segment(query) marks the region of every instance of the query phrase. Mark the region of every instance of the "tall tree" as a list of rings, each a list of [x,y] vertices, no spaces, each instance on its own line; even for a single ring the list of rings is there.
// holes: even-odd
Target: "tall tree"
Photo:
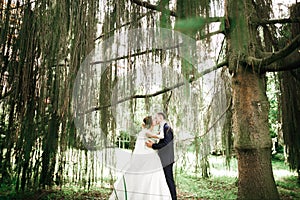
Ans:
[[[284,140],[287,147],[286,152],[288,156],[287,159],[292,169],[297,170],[298,174],[298,181],[300,184],[300,125],[299,127],[300,121],[300,70],[298,69],[280,73],[280,79],[281,83],[280,86],[282,95],[281,96],[282,120],[282,125]],[[289,40],[297,36],[300,32],[300,24],[298,23],[296,24],[292,24],[291,28],[291,30],[285,30],[291,33],[291,38],[284,38],[284,41]],[[300,12],[300,2],[290,7],[291,17],[295,17],[299,16]],[[294,63],[295,67],[299,66],[299,61],[298,63]]]
[[[253,19],[259,17],[254,14],[256,11],[252,1],[232,1],[228,0],[226,10],[226,21],[228,24],[227,29],[228,61],[228,65],[233,74],[232,82],[233,96],[233,130],[235,135],[234,146],[236,150],[238,158],[238,169],[239,173],[238,196],[239,199],[279,199],[279,197],[273,176],[271,162],[271,140],[269,132],[268,119],[268,103],[266,93],[265,72],[261,73],[253,63],[245,61],[242,57],[258,57],[256,50],[261,50],[256,39],[257,35],[257,26],[251,22],[248,17],[252,15]]]

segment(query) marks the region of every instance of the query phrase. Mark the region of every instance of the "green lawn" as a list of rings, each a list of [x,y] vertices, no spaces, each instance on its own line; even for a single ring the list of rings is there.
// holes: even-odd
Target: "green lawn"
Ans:
[[[211,199],[236,199],[237,195],[237,163],[234,158],[231,162],[230,171],[224,164],[224,160],[221,156],[217,157],[213,156],[209,158],[210,164],[210,178],[204,179],[199,174],[195,174],[186,170],[182,173],[176,173],[176,180],[178,195],[178,200],[193,199],[204,199],[202,200]],[[101,199],[107,200],[112,190],[105,188],[93,188],[89,191],[72,187],[64,187],[61,191],[60,189],[44,190],[40,190],[34,193],[16,194],[15,192],[11,192],[10,188],[1,186],[0,191],[0,199],[24,199],[33,200],[37,199],[46,200],[54,199],[61,200],[72,200],[76,199],[81,200],[92,199],[94,200]],[[293,199],[300,199],[300,186],[297,182],[297,178],[296,173],[290,172],[288,166],[281,161],[273,161],[273,172],[280,195],[282,200]]]
[[[236,178],[230,177],[213,177],[208,179],[198,178],[194,176],[187,175],[181,174],[178,178],[177,187],[178,185],[178,199],[236,199],[237,195]]]
[[[207,179],[202,178],[198,175],[191,173],[185,173],[177,174],[177,185],[179,193],[179,199],[229,199],[237,199],[237,161],[234,159],[231,161],[230,170],[224,166],[224,160],[221,156],[217,157],[214,156],[209,158],[210,163],[210,167],[211,177]],[[281,199],[300,199],[300,184],[297,183],[297,178],[296,173],[291,172],[286,164],[282,161],[274,160],[272,163],[274,176]]]

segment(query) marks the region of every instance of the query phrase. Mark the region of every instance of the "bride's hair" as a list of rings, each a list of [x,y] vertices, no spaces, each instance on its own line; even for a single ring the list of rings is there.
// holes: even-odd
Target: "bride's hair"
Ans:
[[[143,124],[144,128],[150,128],[152,124],[152,117],[150,116],[148,116],[143,119]]]

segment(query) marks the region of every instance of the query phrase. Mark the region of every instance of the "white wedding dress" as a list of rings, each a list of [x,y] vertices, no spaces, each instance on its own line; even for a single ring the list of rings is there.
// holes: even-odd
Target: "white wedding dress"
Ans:
[[[136,141],[135,146],[129,165],[119,179],[115,182],[113,191],[109,199],[112,200],[170,200],[171,198],[170,192],[166,181],[161,162],[156,150],[146,147],[145,142],[149,139],[146,136],[147,129],[143,129],[139,134]]]

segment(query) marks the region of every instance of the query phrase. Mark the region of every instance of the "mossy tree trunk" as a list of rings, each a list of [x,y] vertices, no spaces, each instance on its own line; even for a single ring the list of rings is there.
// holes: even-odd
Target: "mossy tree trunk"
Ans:
[[[233,95],[233,129],[235,137],[234,146],[236,150],[238,158],[238,199],[279,199],[278,192],[274,180],[271,163],[271,147],[272,145],[268,125],[268,116],[269,106],[266,94],[265,75],[256,71],[250,66],[238,61],[244,56],[255,56],[254,47],[257,47],[256,42],[256,27],[252,27],[249,21],[255,10],[252,6],[252,2],[248,0],[242,1],[228,0],[226,5],[228,30],[227,34],[228,38],[228,49],[229,67],[233,73],[232,83]]]
[[[265,91],[265,87],[264,78],[248,69],[244,69],[240,65],[240,67],[233,79],[233,99],[234,105],[233,118],[233,126],[235,137],[235,141],[234,146],[236,150],[238,158],[238,170],[239,174],[238,189],[238,199],[279,199],[273,175],[271,161],[271,139],[269,134],[268,119],[268,111],[269,107]]]

